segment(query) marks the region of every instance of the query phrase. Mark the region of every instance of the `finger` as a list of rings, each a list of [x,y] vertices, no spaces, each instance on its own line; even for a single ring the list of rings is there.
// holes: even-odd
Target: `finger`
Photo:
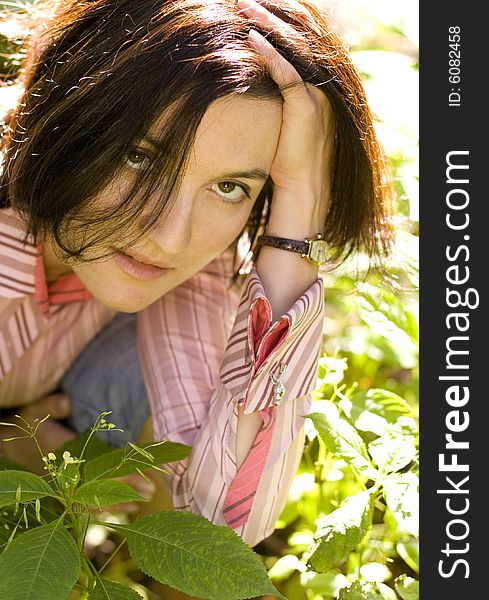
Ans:
[[[314,19],[313,18],[309,10],[299,2],[296,0],[280,0],[280,7],[285,6],[283,7],[293,9],[294,13],[299,14],[311,20]],[[271,5],[271,2],[268,0],[260,0],[259,4],[263,5],[267,7]]]
[[[66,394],[56,393],[47,396],[37,401],[22,408],[20,414],[25,418],[32,421],[37,418],[41,419],[49,414],[52,419],[63,419],[69,416],[71,412],[71,400]]]
[[[301,77],[292,64],[287,61],[260,33],[252,28],[249,33],[249,39],[255,48],[265,59],[271,75],[274,80],[280,88],[283,94],[291,91],[298,93],[302,96],[307,93],[305,85]]]
[[[241,12],[245,13],[247,17],[254,21],[266,30],[273,30],[286,35],[295,34],[297,33],[292,26],[286,23],[266,9],[262,4],[254,0],[238,0],[238,7]]]
[[[273,30],[288,36],[293,35],[297,35],[297,31],[290,25],[269,11],[268,8],[271,4],[268,0],[238,0],[239,12],[243,12],[249,18],[256,21],[262,28],[269,31]],[[285,8],[291,9],[295,16],[300,17],[307,22],[307,24],[316,34],[321,35],[321,32],[311,14],[301,3],[296,0],[282,0],[281,5],[283,4]]]

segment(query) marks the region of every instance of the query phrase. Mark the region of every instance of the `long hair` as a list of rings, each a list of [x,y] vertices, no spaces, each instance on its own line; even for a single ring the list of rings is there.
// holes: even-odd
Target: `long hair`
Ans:
[[[36,39],[36,55],[30,58],[24,74],[25,92],[11,119],[2,143],[4,166],[0,190],[0,206],[14,206],[26,219],[27,235],[51,235],[66,256],[83,260],[88,247],[107,246],[107,236],[116,235],[128,247],[156,224],[178,189],[200,120],[214,101],[234,93],[249,97],[281,100],[280,91],[268,72],[264,61],[248,41],[249,28],[257,26],[237,10],[232,0],[88,0],[77,2],[64,0],[40,39]],[[336,250],[337,259],[363,249],[370,257],[386,254],[391,240],[389,188],[384,157],[374,132],[372,115],[368,107],[362,81],[342,40],[334,33],[325,16],[311,2],[300,1],[310,15],[273,0],[266,7],[293,27],[294,33],[284,39],[280,34],[268,33],[267,38],[298,71],[303,80],[319,87],[332,104],[335,121],[335,141],[332,165],[330,206],[323,236]],[[163,115],[165,119],[157,140],[151,169],[140,171],[129,193],[117,204],[101,208],[92,200],[114,178],[128,154]],[[252,244],[260,227],[267,222],[274,184],[269,178],[258,197],[245,229]],[[164,190],[157,203],[149,201],[157,188]],[[134,222],[141,224],[136,235]]]

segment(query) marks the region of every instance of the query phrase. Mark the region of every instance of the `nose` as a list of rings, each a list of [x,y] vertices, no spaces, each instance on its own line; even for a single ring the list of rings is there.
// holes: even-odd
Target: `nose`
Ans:
[[[148,239],[149,243],[156,245],[163,256],[172,256],[177,255],[187,250],[191,243],[192,235],[192,214],[193,202],[191,197],[179,195],[164,212],[153,228],[149,231]]]

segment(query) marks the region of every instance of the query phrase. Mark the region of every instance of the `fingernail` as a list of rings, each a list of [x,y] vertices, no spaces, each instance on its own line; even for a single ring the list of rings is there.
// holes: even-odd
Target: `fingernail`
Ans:
[[[249,29],[249,38],[252,44],[260,47],[264,47],[266,45],[266,41],[260,33],[253,29]]]

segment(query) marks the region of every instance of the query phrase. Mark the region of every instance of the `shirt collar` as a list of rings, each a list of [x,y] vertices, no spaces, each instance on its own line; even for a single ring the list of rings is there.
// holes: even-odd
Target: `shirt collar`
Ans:
[[[25,225],[20,216],[12,208],[0,209],[0,297],[17,298],[28,296],[32,296],[40,311],[48,319],[61,305],[73,302],[85,301],[93,297],[75,273],[65,274],[53,282],[47,283],[43,260],[42,240],[34,240],[32,236],[26,237],[26,230]]]

